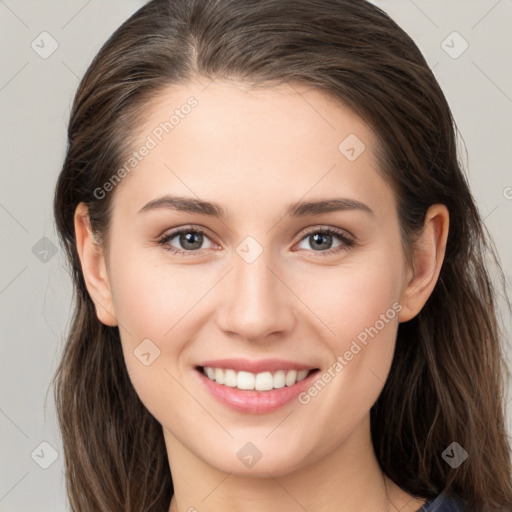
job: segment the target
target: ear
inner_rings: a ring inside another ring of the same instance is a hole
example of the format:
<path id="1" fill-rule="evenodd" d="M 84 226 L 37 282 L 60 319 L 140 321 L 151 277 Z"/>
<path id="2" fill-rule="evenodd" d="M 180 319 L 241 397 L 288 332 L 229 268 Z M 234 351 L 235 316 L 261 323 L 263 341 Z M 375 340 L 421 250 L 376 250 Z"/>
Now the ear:
<path id="1" fill-rule="evenodd" d="M 449 227 L 449 212 L 445 205 L 435 204 L 430 207 L 426 214 L 423 230 L 412 248 L 412 258 L 413 266 L 409 268 L 407 284 L 403 291 L 401 300 L 402 308 L 399 315 L 399 321 L 404 322 L 414 318 L 422 309 L 432 292 L 437 282 L 444 258 Z"/>
<path id="2" fill-rule="evenodd" d="M 108 277 L 104 251 L 94 236 L 90 222 L 87 206 L 82 202 L 77 206 L 74 216 L 74 222 L 77 252 L 79 257 L 87 290 L 91 298 L 95 305 L 97 317 L 104 324 L 110 326 L 116 326 L 118 322 L 113 305 L 110 283 Z"/>

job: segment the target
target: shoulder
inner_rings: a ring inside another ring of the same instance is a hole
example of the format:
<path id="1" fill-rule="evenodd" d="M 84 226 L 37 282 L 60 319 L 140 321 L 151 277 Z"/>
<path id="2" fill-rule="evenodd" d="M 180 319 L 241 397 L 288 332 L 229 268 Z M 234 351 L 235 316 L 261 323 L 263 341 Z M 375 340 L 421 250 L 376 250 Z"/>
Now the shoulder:
<path id="1" fill-rule="evenodd" d="M 454 497 L 449 497 L 442 494 L 424 504 L 418 512 L 464 512 L 463 504 L 458 499 Z"/>

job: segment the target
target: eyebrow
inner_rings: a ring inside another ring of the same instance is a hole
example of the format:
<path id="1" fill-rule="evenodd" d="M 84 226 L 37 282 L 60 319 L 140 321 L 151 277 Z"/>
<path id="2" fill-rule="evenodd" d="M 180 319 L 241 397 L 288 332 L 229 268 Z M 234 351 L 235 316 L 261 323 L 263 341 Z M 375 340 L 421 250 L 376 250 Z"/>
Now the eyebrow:
<path id="1" fill-rule="evenodd" d="M 165 195 L 149 202 L 142 207 L 138 212 L 139 213 L 160 209 L 169 209 L 211 216 L 218 218 L 223 218 L 227 217 L 227 210 L 220 205 L 215 203 L 187 197 Z M 286 214 L 295 217 L 328 213 L 338 211 L 357 210 L 362 211 L 374 216 L 376 215 L 369 206 L 357 200 L 346 198 L 331 198 L 323 200 L 297 202 L 290 205 L 287 210 Z"/>

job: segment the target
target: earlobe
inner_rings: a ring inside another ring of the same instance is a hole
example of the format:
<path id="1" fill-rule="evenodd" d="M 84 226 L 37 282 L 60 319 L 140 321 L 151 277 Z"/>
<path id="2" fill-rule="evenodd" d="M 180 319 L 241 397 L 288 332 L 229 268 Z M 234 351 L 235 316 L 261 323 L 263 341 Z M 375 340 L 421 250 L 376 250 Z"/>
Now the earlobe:
<path id="1" fill-rule="evenodd" d="M 401 301 L 402 307 L 399 317 L 399 322 L 405 322 L 415 317 L 422 309 L 434 289 L 438 279 L 444 259 L 449 227 L 449 213 L 445 205 L 435 204 L 428 209 L 425 217 L 424 228 L 414 245 L 412 251 L 413 267 L 407 284 L 403 292 Z"/>
<path id="2" fill-rule="evenodd" d="M 110 326 L 116 326 L 118 323 L 113 304 L 110 282 L 108 277 L 105 259 L 104 252 L 95 238 L 91 226 L 87 207 L 84 203 L 80 203 L 75 210 L 74 222 L 76 242 L 76 246 L 81 265 L 84 278 L 88 292 L 95 305 L 97 317 L 104 324 Z"/>

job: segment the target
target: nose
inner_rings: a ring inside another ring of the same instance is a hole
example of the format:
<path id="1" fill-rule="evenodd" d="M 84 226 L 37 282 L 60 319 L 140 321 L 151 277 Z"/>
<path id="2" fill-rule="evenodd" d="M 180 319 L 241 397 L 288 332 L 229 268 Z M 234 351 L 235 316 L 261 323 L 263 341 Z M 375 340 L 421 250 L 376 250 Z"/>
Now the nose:
<path id="1" fill-rule="evenodd" d="M 248 341 L 258 341 L 277 336 L 282 336 L 293 329 L 295 321 L 293 302 L 294 296 L 284 283 L 285 278 L 271 261 L 266 250 L 252 263 L 247 262 L 237 254 L 233 255 L 233 269 L 223 284 L 224 288 L 222 305 L 218 311 L 218 326 L 224 332 Z"/>

